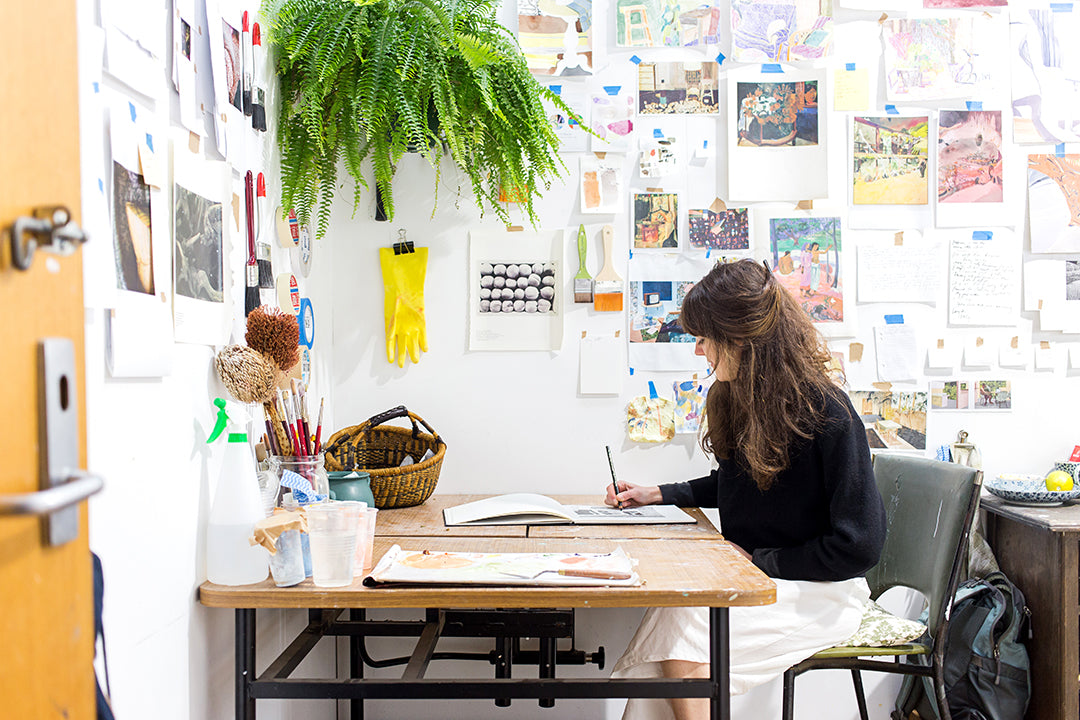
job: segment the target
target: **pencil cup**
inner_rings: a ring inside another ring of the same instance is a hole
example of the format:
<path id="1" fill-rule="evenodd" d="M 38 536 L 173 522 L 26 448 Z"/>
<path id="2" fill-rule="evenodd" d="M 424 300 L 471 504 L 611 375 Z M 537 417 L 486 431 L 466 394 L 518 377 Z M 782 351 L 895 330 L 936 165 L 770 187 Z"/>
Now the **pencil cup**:
<path id="1" fill-rule="evenodd" d="M 361 511 L 355 559 L 355 574 L 358 576 L 373 567 L 373 546 L 376 521 L 377 508 L 367 507 Z"/>
<path id="2" fill-rule="evenodd" d="M 270 469 L 277 475 L 279 484 L 283 470 L 290 470 L 305 478 L 312 484 L 314 492 L 320 495 L 329 496 L 330 491 L 329 480 L 324 464 L 324 455 L 320 453 L 315 455 L 305 456 L 280 456 L 272 455 L 268 457 Z"/>
<path id="3" fill-rule="evenodd" d="M 308 505 L 306 509 L 309 533 L 313 583 L 320 587 L 338 587 L 350 585 L 353 579 L 358 526 L 361 508 L 359 503 L 345 502 L 327 502 Z"/>
<path id="4" fill-rule="evenodd" d="M 305 579 L 305 571 L 299 530 L 288 530 L 280 535 L 276 541 L 275 546 L 277 551 L 269 560 L 271 574 L 275 583 L 279 587 L 286 587 L 298 584 Z"/>

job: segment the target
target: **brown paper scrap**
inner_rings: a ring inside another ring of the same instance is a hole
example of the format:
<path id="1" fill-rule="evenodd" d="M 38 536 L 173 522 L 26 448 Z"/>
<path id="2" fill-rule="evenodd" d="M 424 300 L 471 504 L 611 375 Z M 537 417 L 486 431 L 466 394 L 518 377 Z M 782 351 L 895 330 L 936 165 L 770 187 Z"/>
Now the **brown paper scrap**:
<path id="1" fill-rule="evenodd" d="M 1013 336 L 1010 342 L 1010 346 L 1013 350 L 1018 348 L 1018 342 L 1019 340 L 1017 336 Z"/>
<path id="2" fill-rule="evenodd" d="M 598 159 L 602 160 L 606 158 L 606 152 L 594 152 L 594 154 Z"/>
<path id="3" fill-rule="evenodd" d="M 1044 300 L 1040 299 L 1038 301 L 1038 309 L 1041 310 L 1043 306 L 1043 301 Z"/>
<path id="4" fill-rule="evenodd" d="M 189 132 L 188 145 L 190 151 L 195 154 L 199 153 L 200 145 L 200 137 L 197 133 L 193 132 Z"/>
<path id="5" fill-rule="evenodd" d="M 861 361 L 864 349 L 863 343 L 853 342 L 849 344 L 849 361 L 853 362 L 857 362 Z"/>
<path id="6" fill-rule="evenodd" d="M 615 336 L 616 338 L 620 337 L 621 331 L 622 330 L 616 330 L 615 332 Z"/>
<path id="7" fill-rule="evenodd" d="M 587 335 L 587 331 L 583 330 L 581 333 L 581 339 L 585 339 Z"/>
<path id="8" fill-rule="evenodd" d="M 891 391 L 892 386 L 890 382 L 873 382 L 872 385 L 875 389 L 886 392 Z"/>
<path id="9" fill-rule="evenodd" d="M 888 14 L 883 12 L 879 18 L 878 20 L 879 24 L 883 24 L 888 18 Z"/>
<path id="10" fill-rule="evenodd" d="M 163 187 L 164 177 L 164 173 L 158 158 L 146 142 L 140 142 L 138 149 L 139 162 L 141 173 L 146 184 L 152 187 L 159 189 Z"/>
<path id="11" fill-rule="evenodd" d="M 894 246 L 903 246 L 903 241 L 904 235 L 903 231 L 895 232 L 894 239 Z"/>
<path id="12" fill-rule="evenodd" d="M 235 228 L 239 231 L 240 225 L 240 199 L 239 194 L 233 193 L 232 198 L 232 204 L 233 216 Z"/>
<path id="13" fill-rule="evenodd" d="M 984 339 L 981 337 L 977 337 L 975 341 L 975 346 L 978 347 L 982 347 L 984 343 Z"/>
<path id="14" fill-rule="evenodd" d="M 944 349 L 945 345 L 945 341 L 943 338 L 939 338 L 938 340 L 937 338 L 937 349 Z"/>
<path id="15" fill-rule="evenodd" d="M 652 193 L 663 193 L 664 189 L 660 187 L 648 187 L 647 186 L 646 191 Z"/>
<path id="16" fill-rule="evenodd" d="M 524 227 L 516 225 L 506 225 L 507 232 L 520 232 L 524 231 Z"/>
<path id="17" fill-rule="evenodd" d="M 712 212 L 718 214 L 726 211 L 726 205 L 723 200 L 718 197 L 716 197 L 708 209 Z"/>
<path id="18" fill-rule="evenodd" d="M 1040 341 L 1040 348 L 1043 350 L 1048 350 L 1050 349 L 1050 345 L 1049 341 L 1042 340 L 1044 341 Z"/>
<path id="19" fill-rule="evenodd" d="M 797 203 L 796 208 L 802 210 L 813 210 L 813 200 L 802 200 Z"/>

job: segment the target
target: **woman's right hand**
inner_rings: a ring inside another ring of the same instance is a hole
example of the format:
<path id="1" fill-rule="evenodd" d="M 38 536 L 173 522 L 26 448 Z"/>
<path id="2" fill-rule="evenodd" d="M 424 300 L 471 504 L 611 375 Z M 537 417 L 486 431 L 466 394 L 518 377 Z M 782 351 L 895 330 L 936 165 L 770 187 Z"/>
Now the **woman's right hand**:
<path id="1" fill-rule="evenodd" d="M 618 481 L 618 495 L 610 484 L 606 489 L 605 504 L 612 507 L 627 508 L 662 503 L 662 496 L 658 486 L 639 485 L 624 481 Z"/>

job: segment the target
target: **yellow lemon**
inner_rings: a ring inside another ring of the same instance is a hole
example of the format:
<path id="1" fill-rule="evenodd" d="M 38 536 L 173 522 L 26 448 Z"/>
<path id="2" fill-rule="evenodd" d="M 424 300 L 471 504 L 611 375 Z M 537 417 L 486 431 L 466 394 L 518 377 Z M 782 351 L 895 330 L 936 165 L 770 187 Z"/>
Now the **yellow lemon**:
<path id="1" fill-rule="evenodd" d="M 1045 484 L 1048 490 L 1053 491 L 1071 491 L 1074 486 L 1074 482 L 1073 478 L 1070 474 L 1060 470 L 1054 470 L 1047 475 L 1045 479 Z"/>

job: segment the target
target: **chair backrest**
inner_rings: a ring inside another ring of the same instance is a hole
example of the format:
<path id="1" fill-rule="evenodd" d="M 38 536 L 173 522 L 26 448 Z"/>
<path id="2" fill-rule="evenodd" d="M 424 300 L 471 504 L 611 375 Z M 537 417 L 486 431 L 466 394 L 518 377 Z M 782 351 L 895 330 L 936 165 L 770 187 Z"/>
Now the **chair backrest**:
<path id="1" fill-rule="evenodd" d="M 970 528 L 977 508 L 982 479 L 982 472 L 966 466 L 911 456 L 878 454 L 873 465 L 876 483 L 884 503 L 887 521 L 886 539 L 879 563 L 867 573 L 867 582 L 875 599 L 888 589 L 899 586 L 915 589 L 924 595 L 929 605 L 928 622 L 931 636 L 937 641 L 937 630 L 959 582 Z"/>

